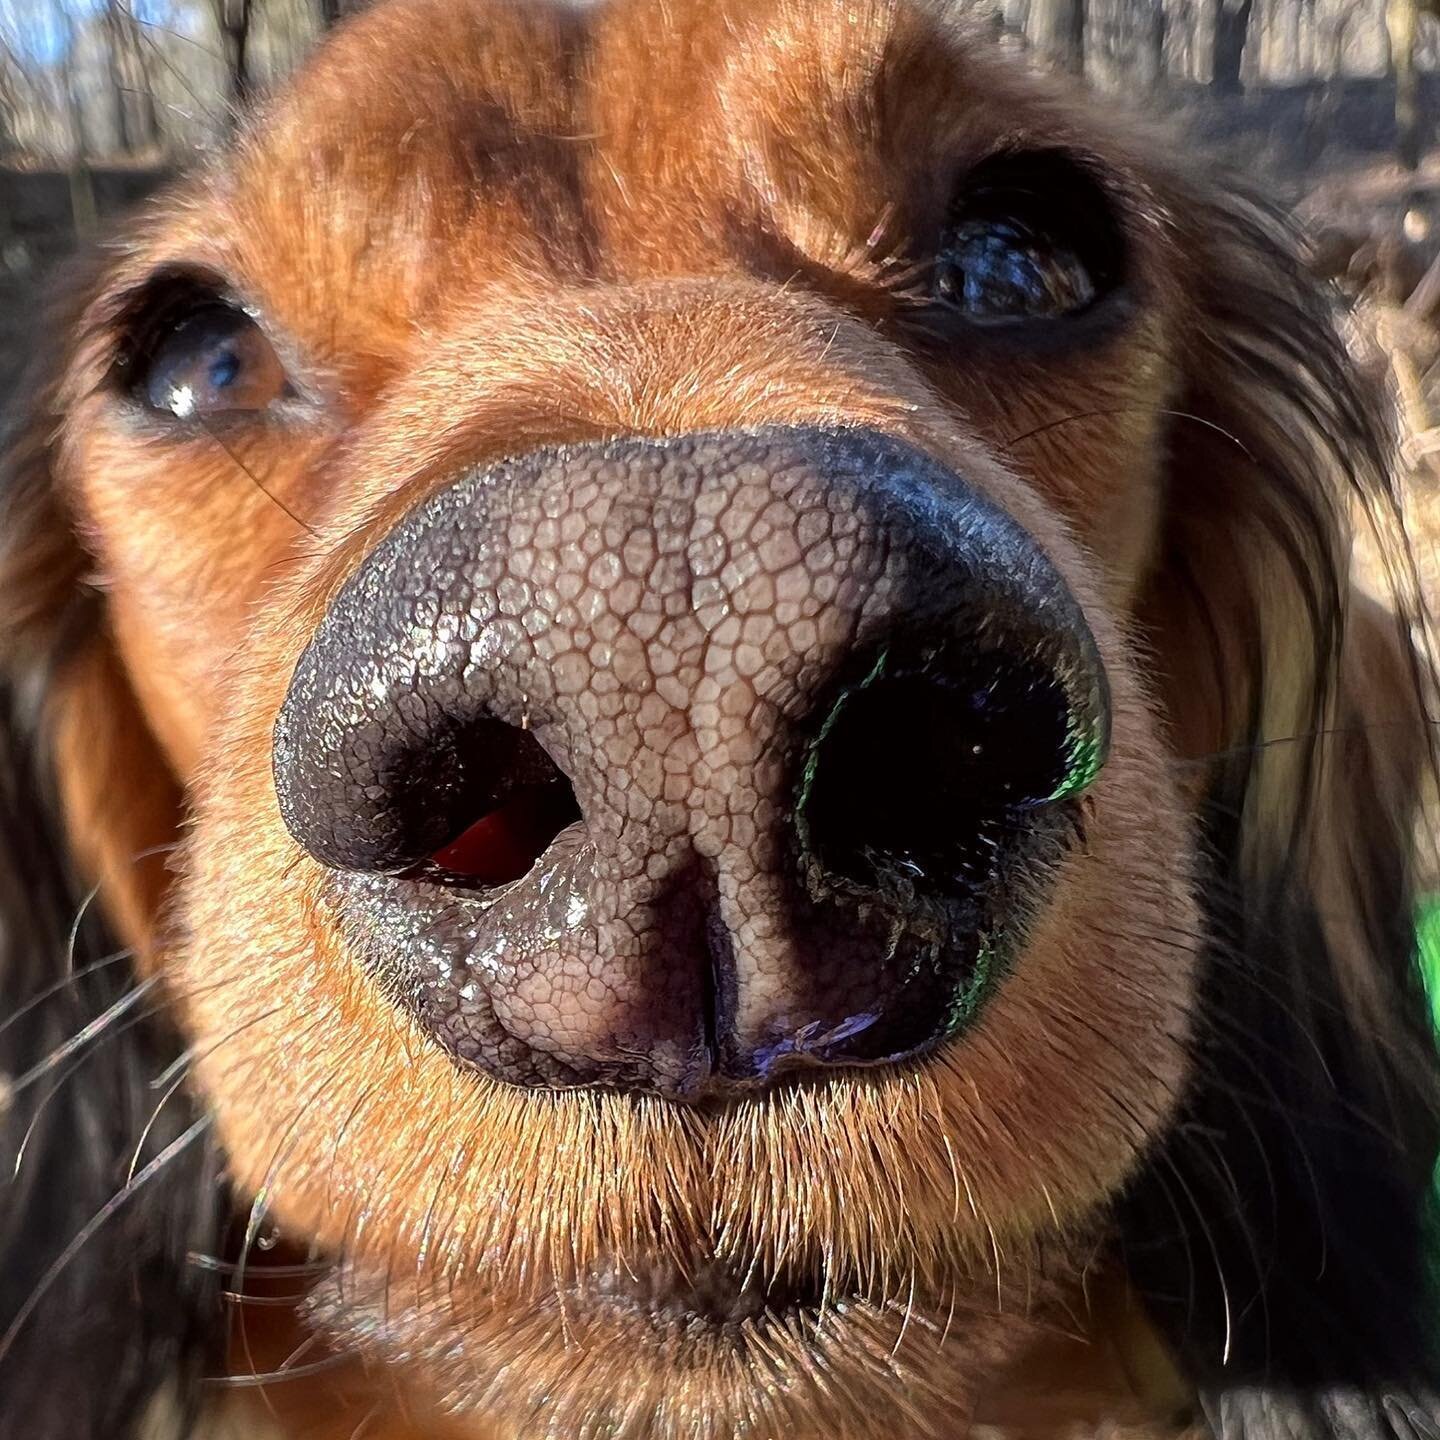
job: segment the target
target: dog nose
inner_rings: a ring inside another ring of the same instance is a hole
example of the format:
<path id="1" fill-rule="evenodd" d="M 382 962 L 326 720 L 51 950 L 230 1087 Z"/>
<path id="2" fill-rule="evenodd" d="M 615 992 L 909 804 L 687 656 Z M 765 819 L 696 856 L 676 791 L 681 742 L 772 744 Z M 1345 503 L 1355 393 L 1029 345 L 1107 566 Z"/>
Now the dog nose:
<path id="1" fill-rule="evenodd" d="M 300 659 L 275 726 L 274 765 L 280 809 L 294 840 L 323 866 L 347 947 L 455 1058 L 512 1083 L 553 1086 L 599 1084 L 689 1098 L 745 1092 L 802 1067 L 888 1063 L 925 1052 L 970 1024 L 1003 976 L 1078 830 L 1078 800 L 1103 763 L 1109 728 L 1105 675 L 1079 606 L 1031 535 L 945 465 L 902 441 L 866 430 L 778 429 L 606 442 L 538 451 L 465 474 L 418 504 L 381 539 L 343 587 Z"/>

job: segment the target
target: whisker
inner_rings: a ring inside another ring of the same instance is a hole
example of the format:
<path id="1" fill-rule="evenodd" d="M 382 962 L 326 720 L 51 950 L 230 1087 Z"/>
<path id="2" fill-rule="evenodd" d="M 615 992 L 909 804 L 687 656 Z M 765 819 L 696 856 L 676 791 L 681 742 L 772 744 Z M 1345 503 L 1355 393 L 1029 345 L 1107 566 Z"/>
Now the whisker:
<path id="1" fill-rule="evenodd" d="M 0 1035 L 4 1033 L 40 1006 L 90 975 L 133 957 L 133 950 L 123 949 L 112 953 L 90 963 L 46 987 L 0 1022 Z"/>
<path id="2" fill-rule="evenodd" d="M 265 1278 L 304 1278 L 321 1274 L 331 1268 L 332 1263 L 328 1259 L 310 1262 L 264 1266 Z M 195 1268 L 223 1275 L 234 1275 L 241 1267 L 241 1262 L 190 1250 L 185 1257 L 186 1263 Z"/>
<path id="3" fill-rule="evenodd" d="M 1102 418 L 1116 418 L 1127 415 L 1148 414 L 1191 422 L 1218 434 L 1233 444 L 1250 460 L 1255 460 L 1255 456 L 1239 437 L 1223 426 L 1204 416 L 1188 411 L 1156 406 L 1133 406 L 1108 408 L 1068 414 L 1020 433 L 1002 442 L 1008 448 L 1045 434 L 1067 424 Z"/>
<path id="4" fill-rule="evenodd" d="M 97 882 L 86 894 L 77 910 L 69 931 L 66 947 L 65 968 L 67 976 L 73 976 L 76 949 L 82 924 L 87 913 L 98 897 L 103 885 Z M 128 862 L 132 867 L 147 859 L 176 850 L 179 846 L 172 841 L 141 850 L 131 855 Z"/>
<path id="5" fill-rule="evenodd" d="M 250 481 L 259 492 L 279 509 L 296 525 L 313 538 L 318 537 L 315 529 L 294 512 L 283 500 L 266 486 L 212 427 L 204 423 L 202 416 L 202 427 L 205 433 L 227 456 L 230 460 Z"/>
<path id="6" fill-rule="evenodd" d="M 100 893 L 101 885 L 97 882 L 88 892 L 82 900 L 71 925 L 67 939 L 65 955 L 65 973 L 67 977 L 73 977 L 76 949 L 81 926 L 87 912 Z"/>
<path id="7" fill-rule="evenodd" d="M 369 1431 L 371 1426 L 380 1416 L 382 1412 L 382 1403 L 378 1403 L 362 1418 L 348 1440 L 363 1440 L 364 1435 Z"/>
<path id="8" fill-rule="evenodd" d="M 1419 730 L 1440 729 L 1440 720 L 1423 717 L 1405 720 L 1368 722 L 1361 724 L 1317 727 L 1280 736 L 1274 736 L 1200 755 L 1176 759 L 1170 762 L 1171 768 L 1182 769 L 1201 767 L 1216 761 L 1254 755 L 1279 746 L 1338 737 L 1343 738 L 1385 732 L 1407 734 Z"/>
<path id="9" fill-rule="evenodd" d="M 1220 1245 L 1210 1223 L 1203 1201 L 1197 1197 L 1188 1180 L 1183 1169 L 1167 1156 L 1163 1158 L 1163 1163 L 1170 1176 L 1178 1185 L 1206 1243 L 1222 1297 L 1223 1320 L 1222 1365 L 1228 1363 L 1233 1341 L 1234 1319 L 1228 1279 L 1226 1274 Z M 1189 1225 L 1184 1225 L 1184 1230 L 1188 1252 Z"/>
<path id="10" fill-rule="evenodd" d="M 212 59 L 220 59 L 213 52 L 192 37 L 185 35 L 177 28 L 137 16 L 132 5 L 126 4 L 121 7 L 136 30 L 137 37 L 143 40 L 152 58 L 158 61 L 198 107 L 206 120 L 215 120 L 223 118 L 194 88 L 183 72 L 169 57 L 150 32 L 156 30 L 193 47 L 201 54 Z M 185 119 L 192 120 L 196 117 L 186 114 Z"/>
<path id="11" fill-rule="evenodd" d="M 155 1106 L 141 1131 L 133 1152 L 126 1176 L 127 1183 L 133 1178 L 146 1143 L 155 1124 L 167 1104 L 188 1077 L 188 1070 L 183 1070 L 172 1083 Z"/>
<path id="12" fill-rule="evenodd" d="M 266 1372 L 253 1371 L 237 1375 L 204 1377 L 200 1383 L 208 1387 L 230 1389 L 263 1389 L 271 1384 L 313 1376 L 354 1363 L 354 1353 L 347 1350 L 326 1357 L 306 1365 Z"/>
<path id="13" fill-rule="evenodd" d="M 4 1361 L 25 1325 L 45 1296 L 91 1238 L 141 1190 L 209 1129 L 214 1117 L 206 1115 L 196 1121 L 130 1180 L 87 1222 L 46 1270 L 17 1312 L 13 1321 L 0 1340 L 0 1362 Z"/>
<path id="14" fill-rule="evenodd" d="M 275 1149 L 272 1159 L 252 1201 L 241 1246 L 239 1261 L 233 1273 L 235 1291 L 243 1293 L 248 1262 L 271 1202 L 275 1178 L 300 1139 L 296 1132 L 320 1096 L 321 1090 L 317 1089 L 296 1111 Z M 248 1331 L 243 1322 L 243 1311 L 231 1310 L 231 1320 L 237 1315 L 241 1316 L 240 1336 L 246 1364 L 253 1376 L 256 1372 Z M 266 1398 L 267 1408 L 273 1408 Z"/>
<path id="15" fill-rule="evenodd" d="M 12 1181 L 19 1176 L 29 1144 L 50 1104 L 72 1077 L 92 1059 L 100 1046 L 152 1018 L 156 1012 L 152 1009 L 147 1009 L 106 1033 L 95 1046 L 78 1056 L 64 1067 L 52 1086 L 41 1096 L 34 1109 L 16 1152 L 10 1176 Z"/>
<path id="16" fill-rule="evenodd" d="M 294 1308 L 302 1304 L 311 1292 L 307 1291 L 291 1295 L 259 1296 L 227 1289 L 220 1292 L 223 1302 L 235 1305 L 262 1308 Z M 265 1273 L 267 1278 L 271 1272 L 267 1269 Z"/>
<path id="17" fill-rule="evenodd" d="M 150 1090 L 158 1090 L 166 1087 L 177 1073 L 188 1070 L 196 1057 L 195 1047 L 187 1047 L 162 1072 L 147 1083 Z"/>
<path id="18" fill-rule="evenodd" d="M 132 1009 L 159 985 L 159 976 L 152 976 L 139 982 L 68 1040 L 61 1044 L 46 1057 L 9 1084 L 10 1097 L 18 1095 L 77 1051 L 84 1048 L 118 1019 Z"/>

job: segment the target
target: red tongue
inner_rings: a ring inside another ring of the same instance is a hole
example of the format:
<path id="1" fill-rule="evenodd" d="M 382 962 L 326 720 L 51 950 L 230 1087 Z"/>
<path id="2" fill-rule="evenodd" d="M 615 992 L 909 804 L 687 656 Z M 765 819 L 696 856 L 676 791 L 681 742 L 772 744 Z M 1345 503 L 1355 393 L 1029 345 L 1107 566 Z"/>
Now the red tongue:
<path id="1" fill-rule="evenodd" d="M 433 863 L 447 871 L 473 878 L 484 885 L 501 885 L 520 878 L 527 872 L 562 827 L 573 819 L 573 802 L 560 786 L 522 786 L 513 791 L 502 806 L 477 820 L 456 839 L 432 855 Z"/>

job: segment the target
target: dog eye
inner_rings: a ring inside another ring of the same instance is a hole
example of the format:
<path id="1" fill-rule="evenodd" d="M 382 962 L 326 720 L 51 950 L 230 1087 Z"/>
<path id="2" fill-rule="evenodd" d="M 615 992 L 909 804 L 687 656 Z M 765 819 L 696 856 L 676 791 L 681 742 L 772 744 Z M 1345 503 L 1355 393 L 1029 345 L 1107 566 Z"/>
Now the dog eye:
<path id="1" fill-rule="evenodd" d="M 229 412 L 252 412 L 262 410 L 286 391 L 285 369 L 259 325 L 241 309 L 218 302 L 187 313 L 151 343 L 136 376 L 136 391 L 150 408 L 182 418 Z"/>
<path id="2" fill-rule="evenodd" d="M 938 262 L 935 284 L 938 298 L 978 323 L 1069 314 L 1089 306 L 1096 296 L 1095 282 L 1083 261 L 1072 249 L 1021 221 L 978 219 L 961 224 Z"/>
<path id="3" fill-rule="evenodd" d="M 932 293 L 940 305 L 979 326 L 1059 319 L 1079 314 L 1120 284 L 1124 246 L 1108 197 L 1080 167 L 1060 153 L 1042 153 L 988 160 L 966 180 L 955 202 L 933 266 Z"/>

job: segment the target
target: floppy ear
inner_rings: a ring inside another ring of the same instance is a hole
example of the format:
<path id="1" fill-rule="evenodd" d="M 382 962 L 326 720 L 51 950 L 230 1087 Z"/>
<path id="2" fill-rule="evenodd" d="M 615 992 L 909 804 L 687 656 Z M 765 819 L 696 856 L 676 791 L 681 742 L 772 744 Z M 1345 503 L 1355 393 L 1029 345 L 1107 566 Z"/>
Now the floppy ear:
<path id="1" fill-rule="evenodd" d="M 1419 821 L 1433 783 L 1428 648 L 1392 479 L 1388 412 L 1347 355 L 1326 297 L 1303 271 L 1292 235 L 1258 203 L 1187 193 L 1172 206 L 1191 226 L 1178 242 L 1195 266 L 1185 389 L 1172 430 L 1166 544 L 1146 610 L 1156 649 L 1172 665 L 1162 684 L 1180 755 L 1188 757 L 1203 840 L 1201 896 L 1210 942 L 1198 985 L 1191 1084 L 1170 1137 L 1128 1198 L 1121 1218 L 1127 1264 L 1170 1332 L 1215 1431 L 1224 1437 L 1432 1436 L 1440 1424 L 1440 1294 L 1434 1285 L 1433 1171 L 1440 1144 L 1440 1068 L 1417 963 L 1415 922 Z M 1352 516 L 1379 541 L 1392 610 L 1351 591 Z"/>
<path id="2" fill-rule="evenodd" d="M 78 1439 L 184 1434 L 199 1368 L 209 1364 L 217 1297 L 212 1274 L 190 1257 L 215 1253 L 219 1183 L 206 1122 L 174 1079 L 184 1075 L 178 1045 L 160 1017 L 157 984 L 138 975 L 111 922 L 118 920 L 130 943 L 145 939 L 164 876 L 133 857 L 173 830 L 177 792 L 131 698 L 107 638 L 103 602 L 85 582 L 86 569 L 53 466 L 63 355 L 37 360 L 0 443 L 0 1396 L 0 1436 Z M 71 274 L 65 291 L 75 298 L 40 333 L 69 337 L 89 289 L 85 277 Z"/>

